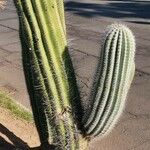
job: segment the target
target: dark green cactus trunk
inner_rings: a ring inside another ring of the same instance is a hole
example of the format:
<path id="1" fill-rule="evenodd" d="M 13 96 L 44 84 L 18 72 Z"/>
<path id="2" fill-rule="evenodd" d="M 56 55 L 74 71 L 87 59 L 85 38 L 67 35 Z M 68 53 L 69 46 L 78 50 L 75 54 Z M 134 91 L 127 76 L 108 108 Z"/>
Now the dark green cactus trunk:
<path id="1" fill-rule="evenodd" d="M 84 117 L 84 122 L 85 126 L 86 134 L 91 136 L 102 135 L 110 131 L 112 128 L 114 124 L 122 112 L 126 97 L 128 91 L 134 74 L 135 68 L 134 60 L 135 48 L 135 43 L 134 38 L 130 30 L 126 27 L 122 25 L 115 24 L 115 25 L 110 26 L 109 30 L 107 31 L 105 39 L 102 48 L 101 57 L 96 76 L 97 78 L 93 89 L 92 98 L 93 102 L 89 116 Z"/>
<path id="2" fill-rule="evenodd" d="M 74 122 L 73 116 L 78 113 L 73 103 L 77 103 L 77 106 L 82 110 L 79 100 L 80 100 L 79 94 L 76 85 L 76 80 L 74 74 L 70 57 L 67 49 L 65 27 L 63 9 L 63 4 L 61 0 L 58 4 L 56 0 L 14 0 L 15 4 L 17 8 L 19 17 L 20 25 L 20 34 L 23 52 L 23 62 L 27 84 L 34 116 L 35 121 L 39 134 L 42 145 L 49 144 L 56 145 L 58 149 L 68 149 L 75 150 L 79 148 L 79 137 L 77 133 L 77 128 Z M 77 119 L 81 119 L 79 116 Z"/>

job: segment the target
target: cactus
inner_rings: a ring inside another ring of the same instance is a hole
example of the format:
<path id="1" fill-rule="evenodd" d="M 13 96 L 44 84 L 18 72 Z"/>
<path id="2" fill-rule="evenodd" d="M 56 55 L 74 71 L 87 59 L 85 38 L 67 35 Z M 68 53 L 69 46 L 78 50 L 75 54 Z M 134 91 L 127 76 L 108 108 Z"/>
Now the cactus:
<path id="1" fill-rule="evenodd" d="M 135 48 L 135 44 L 134 37 L 130 29 L 123 25 L 119 24 L 112 24 L 106 32 L 106 36 L 104 40 L 102 48 L 100 61 L 98 67 L 96 75 L 97 79 L 94 83 L 93 90 L 91 97 L 92 101 L 92 106 L 90 110 L 88 115 L 84 119 L 84 124 L 87 135 L 92 136 L 102 135 L 110 131 L 116 122 L 122 112 L 126 97 L 129 88 L 134 75 L 135 67 L 134 60 Z"/>
<path id="2" fill-rule="evenodd" d="M 20 25 L 20 36 L 22 44 L 23 54 L 23 62 L 25 75 L 26 79 L 35 121 L 39 134 L 42 145 L 52 144 L 57 146 L 61 149 L 78 149 L 79 141 L 78 133 L 76 134 L 77 127 L 74 123 L 74 118 L 72 112 L 76 109 L 72 105 L 73 99 L 78 104 L 79 96 L 73 70 L 72 65 L 67 49 L 65 33 L 64 21 L 61 15 L 61 11 L 63 7 L 55 1 L 53 0 L 38 0 L 34 1 L 28 0 L 14 0 L 15 4 L 17 8 L 19 17 Z M 60 5 L 61 9 L 57 9 Z M 77 106 L 80 107 L 80 104 Z"/>
<path id="3" fill-rule="evenodd" d="M 80 95 L 78 90 L 74 71 L 71 59 L 68 52 L 66 37 L 66 32 L 63 1 L 59 0 L 14 0 L 17 10 L 19 18 L 20 33 L 20 37 L 22 45 L 22 54 L 25 77 L 30 98 L 35 122 L 43 149 L 48 146 L 52 149 L 52 148 L 56 147 L 57 150 L 84 150 L 87 145 L 87 137 L 90 137 L 103 134 L 111 129 L 114 123 L 119 116 L 123 106 L 134 72 L 134 39 L 131 32 L 127 27 L 119 25 L 112 26 L 107 33 L 103 47 L 100 61 L 97 72 L 98 79 L 95 82 L 91 97 L 93 101 L 92 107 L 88 111 L 89 113 L 83 119 L 83 111 L 80 100 Z"/>

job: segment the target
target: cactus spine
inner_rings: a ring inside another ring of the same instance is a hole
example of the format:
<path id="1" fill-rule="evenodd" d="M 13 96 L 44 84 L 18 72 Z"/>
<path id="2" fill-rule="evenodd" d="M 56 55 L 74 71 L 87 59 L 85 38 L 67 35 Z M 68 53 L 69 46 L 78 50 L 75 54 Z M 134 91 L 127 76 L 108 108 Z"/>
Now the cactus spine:
<path id="1" fill-rule="evenodd" d="M 20 37 L 22 45 L 22 53 L 25 76 L 34 116 L 35 122 L 39 135 L 42 146 L 55 146 L 57 150 L 77 150 L 79 149 L 84 150 L 87 142 L 78 132 L 78 128 L 80 128 L 82 133 L 81 134 L 85 136 L 90 136 L 102 135 L 106 133 L 111 129 L 121 113 L 125 100 L 125 99 L 133 77 L 135 68 L 134 61 L 134 51 L 135 49 L 134 38 L 130 30 L 126 26 L 115 24 L 110 27 L 106 34 L 101 53 L 101 57 L 96 74 L 97 78 L 94 83 L 92 94 L 92 105 L 82 121 L 83 114 L 80 102 L 80 97 L 77 86 L 74 71 L 67 47 L 66 36 L 66 32 L 63 1 L 61 0 L 14 0 L 18 12 L 20 29 Z"/>
<path id="2" fill-rule="evenodd" d="M 116 121 L 120 115 L 122 111 L 125 101 L 126 96 L 132 80 L 133 78 L 135 67 L 134 63 L 135 43 L 132 33 L 126 26 L 118 24 L 113 24 L 106 33 L 106 36 L 102 47 L 100 63 L 99 64 L 96 76 L 98 77 L 95 83 L 92 95 L 93 104 L 92 105 L 89 117 L 85 117 L 84 122 L 85 129 L 87 135 L 95 136 L 98 135 L 102 135 L 110 131 Z"/>

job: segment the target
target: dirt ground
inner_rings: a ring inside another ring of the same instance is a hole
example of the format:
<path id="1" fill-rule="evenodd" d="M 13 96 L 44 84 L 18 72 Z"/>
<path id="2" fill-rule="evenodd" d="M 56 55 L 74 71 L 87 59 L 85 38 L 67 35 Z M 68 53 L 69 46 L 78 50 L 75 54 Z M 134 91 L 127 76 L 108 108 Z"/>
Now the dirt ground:
<path id="1" fill-rule="evenodd" d="M 21 120 L 21 119 L 14 116 L 7 110 L 3 108 L 0 107 L 0 150 L 16 150 L 17 148 L 20 149 L 24 150 L 29 148 L 30 147 L 39 146 L 39 141 L 38 137 L 37 132 L 33 123 L 30 123 L 24 120 Z"/>

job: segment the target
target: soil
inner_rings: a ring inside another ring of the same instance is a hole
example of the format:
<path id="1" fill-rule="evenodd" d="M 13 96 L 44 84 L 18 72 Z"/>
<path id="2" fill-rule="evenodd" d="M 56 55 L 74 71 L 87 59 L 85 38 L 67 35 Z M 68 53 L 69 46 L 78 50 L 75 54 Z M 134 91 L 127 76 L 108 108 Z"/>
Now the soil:
<path id="1" fill-rule="evenodd" d="M 34 125 L 34 123 L 30 123 L 26 121 L 16 117 L 12 115 L 9 111 L 5 109 L 0 107 L 0 127 L 0 150 L 23 150 L 27 149 L 30 147 L 40 146 L 39 141 L 36 129 Z"/>

